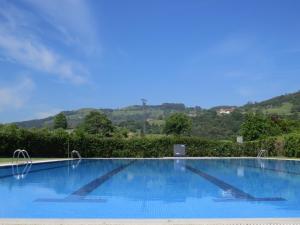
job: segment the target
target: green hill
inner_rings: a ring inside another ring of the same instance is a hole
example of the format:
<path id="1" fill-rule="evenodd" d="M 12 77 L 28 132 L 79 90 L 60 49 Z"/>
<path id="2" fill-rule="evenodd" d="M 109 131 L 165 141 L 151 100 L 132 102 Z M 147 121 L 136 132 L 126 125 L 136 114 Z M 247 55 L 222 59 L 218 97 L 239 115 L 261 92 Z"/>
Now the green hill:
<path id="1" fill-rule="evenodd" d="M 295 93 L 282 95 L 277 97 L 272 98 L 258 103 L 250 103 L 241 108 L 246 111 L 259 111 L 268 114 L 274 114 L 286 116 L 290 116 L 292 115 L 296 117 L 300 116 L 299 115 L 300 109 L 300 91 Z"/>
<path id="2" fill-rule="evenodd" d="M 148 105 L 144 108 L 140 105 L 136 105 L 118 109 L 101 109 L 87 108 L 76 110 L 63 112 L 67 117 L 69 128 L 76 128 L 90 111 L 95 110 L 105 113 L 113 122 L 116 125 L 120 127 L 124 127 L 133 132 L 136 132 L 142 129 L 144 119 L 147 118 L 147 133 L 152 134 L 158 134 L 162 133 L 162 129 L 166 118 L 173 113 L 178 112 L 182 112 L 190 116 L 193 122 L 192 134 L 209 138 L 222 139 L 233 137 L 238 133 L 240 126 L 243 122 L 245 113 L 250 112 L 261 112 L 267 114 L 275 114 L 295 119 L 299 119 L 300 105 L 300 92 L 283 95 L 264 101 L 257 103 L 249 103 L 241 107 L 227 106 L 217 106 L 210 109 L 203 109 L 200 107 L 187 107 L 183 104 L 179 103 L 166 103 L 159 105 Z M 30 128 L 34 127 L 39 128 L 45 127 L 52 128 L 53 124 L 53 117 L 49 117 L 44 119 L 26 121 L 14 123 L 21 127 Z M 220 109 L 232 109 L 233 107 L 234 111 L 228 114 L 221 114 Z"/>
<path id="3" fill-rule="evenodd" d="M 194 108 L 188 108 L 183 104 L 169 103 L 165 103 L 161 105 L 150 105 L 145 107 L 145 112 L 143 107 L 138 105 L 132 106 L 127 107 L 119 109 L 105 109 L 85 108 L 77 110 L 69 111 L 62 112 L 66 115 L 70 128 L 73 128 L 80 124 L 88 113 L 92 111 L 99 111 L 106 114 L 113 122 L 115 124 L 117 124 L 128 121 L 143 121 L 145 117 L 149 120 L 153 121 L 156 120 L 160 120 L 175 112 L 184 112 L 188 113 L 194 110 Z M 53 123 L 53 116 L 43 119 L 31 120 L 27 121 L 17 122 L 15 124 L 21 127 L 30 128 L 34 127 L 38 128 L 45 127 L 51 127 Z"/>

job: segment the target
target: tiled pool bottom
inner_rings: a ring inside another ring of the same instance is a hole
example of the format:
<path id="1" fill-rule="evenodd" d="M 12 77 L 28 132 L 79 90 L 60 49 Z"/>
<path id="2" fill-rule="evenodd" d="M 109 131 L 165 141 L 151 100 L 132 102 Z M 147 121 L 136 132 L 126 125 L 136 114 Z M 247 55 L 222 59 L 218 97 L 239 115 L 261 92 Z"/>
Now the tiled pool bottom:
<path id="1" fill-rule="evenodd" d="M 28 168 L 22 168 L 0 167 L 0 218 L 153 218 L 157 219 L 170 218 L 295 218 L 300 217 L 300 161 L 294 161 L 247 159 L 201 159 L 197 160 L 181 159 L 158 160 L 108 159 L 99 160 L 85 159 L 81 161 L 67 161 L 51 163 L 35 164 Z"/>

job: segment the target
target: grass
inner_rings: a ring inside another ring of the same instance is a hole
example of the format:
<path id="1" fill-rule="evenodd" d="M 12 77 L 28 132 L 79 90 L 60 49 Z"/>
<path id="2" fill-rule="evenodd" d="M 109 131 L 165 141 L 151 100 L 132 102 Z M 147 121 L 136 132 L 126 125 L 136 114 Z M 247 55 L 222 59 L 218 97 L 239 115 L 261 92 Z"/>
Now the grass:
<path id="1" fill-rule="evenodd" d="M 163 126 L 165 123 L 165 121 L 163 120 L 154 119 L 150 119 L 149 121 L 148 119 L 148 123 L 151 125 Z"/>
<path id="2" fill-rule="evenodd" d="M 32 158 L 32 161 L 45 161 L 50 160 L 61 159 L 63 158 Z M 12 158 L 0 158 L 0 164 L 5 164 L 10 163 L 12 162 Z"/>

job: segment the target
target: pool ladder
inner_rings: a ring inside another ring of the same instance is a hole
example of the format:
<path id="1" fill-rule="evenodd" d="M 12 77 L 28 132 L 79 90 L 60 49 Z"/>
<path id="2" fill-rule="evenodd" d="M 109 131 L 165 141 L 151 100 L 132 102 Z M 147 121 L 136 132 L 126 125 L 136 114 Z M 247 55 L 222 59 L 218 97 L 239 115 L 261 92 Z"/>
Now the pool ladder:
<path id="1" fill-rule="evenodd" d="M 72 169 L 76 169 L 79 165 L 81 162 L 82 158 L 79 152 L 75 150 L 74 149 L 71 153 L 71 157 L 72 159 L 71 163 Z M 74 159 L 74 155 L 76 155 L 79 160 L 75 163 L 73 159 Z"/>
<path id="2" fill-rule="evenodd" d="M 12 161 L 12 173 L 15 179 L 16 178 L 18 180 L 23 179 L 25 178 L 31 169 L 32 161 L 29 153 L 25 150 L 18 149 L 14 151 Z M 22 159 L 25 159 L 25 166 L 20 168 L 19 167 L 19 162 L 20 156 L 24 158 Z"/>
<path id="3" fill-rule="evenodd" d="M 26 150 L 22 149 L 24 150 L 20 149 L 18 149 L 14 151 L 12 159 L 12 165 L 16 164 L 17 166 L 19 163 L 20 156 L 22 156 L 24 160 L 25 160 L 28 165 L 28 163 L 32 163 L 32 162 L 31 158 L 29 154 Z"/>
<path id="4" fill-rule="evenodd" d="M 260 158 L 267 155 L 268 151 L 264 149 L 261 149 L 258 153 L 257 158 Z"/>
<path id="5" fill-rule="evenodd" d="M 82 158 L 79 152 L 75 150 L 74 149 L 71 153 L 71 158 L 74 159 L 74 154 L 78 157 L 76 158 L 82 159 Z"/>

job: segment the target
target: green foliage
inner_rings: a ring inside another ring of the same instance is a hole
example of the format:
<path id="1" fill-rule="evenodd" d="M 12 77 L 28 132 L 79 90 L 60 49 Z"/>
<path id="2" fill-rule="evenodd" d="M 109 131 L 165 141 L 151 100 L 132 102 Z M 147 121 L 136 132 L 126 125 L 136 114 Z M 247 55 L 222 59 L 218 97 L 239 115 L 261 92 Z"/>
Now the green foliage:
<path id="1" fill-rule="evenodd" d="M 191 135 L 199 136 L 214 139 L 230 139 L 238 134 L 241 125 L 244 119 L 244 114 L 238 109 L 228 115 L 217 115 L 216 110 L 204 110 L 195 117 L 192 118 L 192 123 L 193 123 Z"/>
<path id="2" fill-rule="evenodd" d="M 190 117 L 192 121 L 192 129 L 190 134 L 194 136 L 199 136 L 212 139 L 217 139 L 221 140 L 228 139 L 232 139 L 239 134 L 241 124 L 244 122 L 246 114 L 250 112 L 262 112 L 265 116 L 274 115 L 279 115 L 280 119 L 279 123 L 275 122 L 275 130 L 268 131 L 263 135 L 257 135 L 261 138 L 271 135 L 283 134 L 291 132 L 300 131 L 300 92 L 284 95 L 265 101 L 258 103 L 252 103 L 241 107 L 237 107 L 235 111 L 227 115 L 218 115 L 215 110 L 232 106 L 225 106 L 215 107 L 208 110 L 197 107 L 187 107 L 183 104 L 166 103 L 159 105 L 146 105 L 146 115 L 147 121 L 146 126 L 147 134 L 162 134 L 165 121 L 165 119 L 174 113 L 184 113 Z M 142 130 L 145 117 L 145 112 L 141 105 L 136 105 L 119 109 L 97 109 L 87 108 L 78 110 L 62 112 L 65 114 L 68 120 L 68 128 L 78 128 L 78 125 L 83 123 L 84 118 L 92 111 L 103 113 L 112 121 L 115 126 L 128 129 L 131 133 L 135 133 L 134 135 L 138 136 Z M 49 117 L 41 120 L 35 120 L 22 122 L 17 124 L 25 128 L 35 127 L 40 128 L 44 127 L 53 128 L 54 117 Z M 279 127 L 280 131 L 274 132 Z"/>
<path id="3" fill-rule="evenodd" d="M 53 124 L 54 129 L 63 128 L 61 129 L 66 129 L 68 125 L 67 120 L 67 119 L 64 113 L 61 113 L 57 114 L 54 118 L 54 126 Z"/>
<path id="4" fill-rule="evenodd" d="M 114 130 L 112 137 L 117 138 L 128 138 L 128 136 L 129 130 L 125 128 L 121 127 L 116 127 Z"/>
<path id="5" fill-rule="evenodd" d="M 268 156 L 274 156 L 300 157 L 300 134 L 292 134 L 276 137 L 270 137 L 254 141 L 250 141 L 240 145 L 229 141 L 220 141 L 212 140 L 196 137 L 172 136 L 156 136 L 140 138 L 123 138 L 118 135 L 111 138 L 104 138 L 97 135 L 91 135 L 79 130 L 69 133 L 62 129 L 51 130 L 47 129 L 31 129 L 31 130 L 19 128 L 14 125 L 0 126 L 0 157 L 11 157 L 14 150 L 21 148 L 28 150 L 32 157 L 67 157 L 68 141 L 70 145 L 70 149 L 75 149 L 79 151 L 83 157 L 169 157 L 173 155 L 173 145 L 178 143 L 187 145 L 187 156 L 195 157 L 212 156 L 222 157 L 241 156 L 256 156 L 260 149 L 264 149 L 268 150 Z"/>
<path id="6" fill-rule="evenodd" d="M 83 125 L 83 129 L 89 134 L 97 134 L 104 137 L 108 137 L 112 135 L 114 128 L 111 121 L 109 120 L 105 114 L 96 111 L 92 111 L 85 117 Z"/>
<path id="7" fill-rule="evenodd" d="M 54 130 L 40 129 L 26 130 L 28 129 L 19 129 L 15 127 L 5 127 L 0 129 L 0 156 L 11 156 L 14 150 L 19 148 L 26 149 L 29 151 L 32 157 L 67 157 L 68 141 L 70 145 L 70 149 L 76 149 L 85 157 L 167 157 L 173 155 L 173 145 L 179 143 L 187 145 L 187 152 L 188 156 L 227 156 L 236 154 L 230 151 L 235 149 L 236 144 L 230 142 L 214 141 L 206 139 L 193 137 L 182 137 L 176 136 L 133 138 L 127 139 L 118 137 L 108 138 L 103 138 L 98 135 L 91 135 L 86 133 L 81 130 L 76 131 L 70 134 L 61 129 Z"/>
<path id="8" fill-rule="evenodd" d="M 93 109 L 89 108 L 71 111 L 63 112 L 67 116 L 68 122 L 68 128 L 77 128 L 79 124 L 82 124 L 85 117 L 92 111 L 97 111 L 105 114 L 114 124 L 128 129 L 133 132 L 137 132 L 137 130 L 141 130 L 143 126 L 143 122 L 145 117 L 145 113 L 141 104 L 136 106 L 132 106 L 120 109 Z M 183 112 L 187 114 L 200 112 L 203 110 L 199 107 L 195 107 L 191 108 L 186 107 L 182 104 L 165 103 L 161 105 L 152 105 L 146 106 L 146 116 L 147 120 L 151 121 L 147 126 L 147 133 L 162 133 L 164 123 L 164 119 L 174 113 L 179 112 Z M 49 117 L 41 120 L 36 120 L 21 122 L 17 125 L 28 128 L 33 127 L 53 127 L 53 117 Z M 152 123 L 152 121 L 159 121 L 159 123 Z"/>
<path id="9" fill-rule="evenodd" d="M 64 156 L 64 150 L 65 150 L 69 134 L 61 128 L 53 131 L 46 129 L 34 129 L 30 130 L 24 129 L 20 129 L 10 126 L 5 126 L 0 129 L 0 156 L 6 156 L 11 157 L 14 150 L 19 149 L 26 149 L 31 151 L 33 157 L 37 157 L 41 156 L 46 157 L 60 157 Z"/>
<path id="10" fill-rule="evenodd" d="M 187 107 L 183 104 L 166 103 L 159 105 L 147 105 L 146 110 L 147 120 L 152 121 L 163 120 L 171 115 L 171 114 L 180 112 L 188 115 L 193 119 L 193 124 L 191 134 L 209 138 L 220 139 L 227 139 L 237 135 L 239 127 L 243 122 L 244 114 L 250 112 L 261 112 L 268 115 L 272 115 L 274 114 L 284 116 L 285 118 L 298 120 L 300 117 L 300 92 L 280 96 L 258 103 L 245 104 L 247 105 L 238 108 L 232 113 L 228 115 L 217 115 L 215 110 L 221 107 L 215 107 L 208 110 L 202 109 L 199 107 Z M 76 128 L 91 111 L 97 111 L 105 114 L 113 123 L 126 128 L 133 132 L 141 129 L 145 117 L 145 113 L 141 105 L 137 105 L 128 107 L 120 109 L 96 109 L 88 108 L 77 110 L 64 112 L 68 119 L 68 128 Z M 53 117 L 49 117 L 41 120 L 35 120 L 16 123 L 23 127 L 53 127 Z M 163 125 L 153 124 L 151 122 L 147 128 L 147 133 L 161 133 Z M 230 107 L 232 106 L 222 106 L 222 108 Z"/>
<path id="11" fill-rule="evenodd" d="M 256 141 L 248 142 L 246 142 L 243 146 L 244 149 L 250 149 L 257 154 L 260 149 L 266 149 L 268 152 L 268 156 L 274 157 L 274 156 L 295 157 L 300 158 L 300 134 L 287 134 L 289 135 L 285 135 L 276 137 L 270 137 Z"/>
<path id="12" fill-rule="evenodd" d="M 118 124 L 117 123 L 118 127 L 120 127 L 125 128 L 132 132 L 137 132 L 137 130 L 141 130 L 143 126 L 143 121 L 139 121 L 129 120 L 128 121 L 124 121 Z"/>
<path id="13" fill-rule="evenodd" d="M 300 102 L 298 103 L 297 101 L 297 104 L 293 105 L 291 111 L 293 113 L 299 113 L 300 111 Z"/>
<path id="14" fill-rule="evenodd" d="M 242 109 L 246 110 L 248 112 L 253 112 L 258 111 L 263 112 L 268 114 L 272 114 L 285 115 L 285 116 L 289 115 L 294 112 L 299 113 L 300 105 L 300 91 L 296 92 L 295 93 L 282 95 L 265 101 L 259 102 L 261 103 L 248 104 L 242 107 Z"/>
<path id="15" fill-rule="evenodd" d="M 244 122 L 241 127 L 241 134 L 244 138 L 244 139 L 248 141 L 252 141 L 258 139 L 281 134 L 283 129 L 280 125 L 281 122 L 278 120 L 277 122 L 269 117 L 262 114 L 256 113 L 257 114 L 251 113 L 250 113 L 246 115 L 246 118 Z"/>
<path id="16" fill-rule="evenodd" d="M 190 134 L 192 127 L 192 123 L 189 117 L 183 113 L 175 113 L 166 119 L 164 130 L 164 132 L 167 134 L 172 134 L 177 135 Z"/>
<path id="17" fill-rule="evenodd" d="M 292 134 L 294 135 L 289 135 L 284 137 L 285 146 L 285 156 L 290 157 L 300 157 L 300 134 Z"/>

